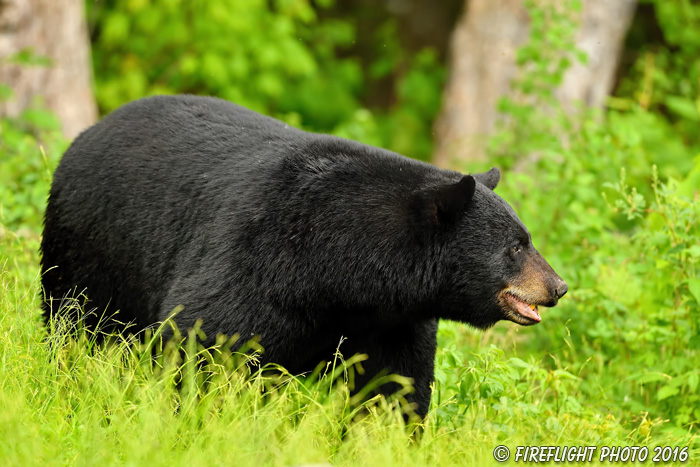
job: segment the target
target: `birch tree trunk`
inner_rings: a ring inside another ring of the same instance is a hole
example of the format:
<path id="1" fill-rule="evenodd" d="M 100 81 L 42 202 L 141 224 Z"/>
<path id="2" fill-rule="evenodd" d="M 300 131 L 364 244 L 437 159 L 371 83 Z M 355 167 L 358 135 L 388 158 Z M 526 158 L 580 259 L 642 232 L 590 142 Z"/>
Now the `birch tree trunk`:
<path id="1" fill-rule="evenodd" d="M 0 0 L 0 82 L 12 88 L 14 94 L 11 99 L 0 103 L 0 116 L 16 116 L 33 103 L 38 98 L 61 119 L 64 136 L 72 138 L 97 120 L 97 109 L 92 90 L 92 71 L 90 49 L 84 12 L 84 0 Z M 24 50 L 29 50 L 35 56 L 47 57 L 50 62 L 47 66 L 13 64 L 12 57 Z"/>
<path id="2" fill-rule="evenodd" d="M 517 74 L 516 51 L 528 39 L 528 18 L 522 0 L 467 0 L 465 9 L 454 30 L 450 46 L 450 75 L 443 96 L 443 106 L 435 125 L 436 148 L 434 158 L 436 164 L 447 167 L 460 160 L 480 160 L 485 156 L 485 143 L 498 118 L 496 106 L 499 98 L 510 93 L 510 83 Z M 623 43 L 634 13 L 637 0 L 583 0 L 581 27 L 577 35 L 577 46 L 588 54 L 588 64 L 575 64 L 567 71 L 563 83 L 556 93 L 565 108 L 572 108 L 575 101 L 581 101 L 590 106 L 603 106 L 606 97 L 612 90 L 616 70 Z"/>

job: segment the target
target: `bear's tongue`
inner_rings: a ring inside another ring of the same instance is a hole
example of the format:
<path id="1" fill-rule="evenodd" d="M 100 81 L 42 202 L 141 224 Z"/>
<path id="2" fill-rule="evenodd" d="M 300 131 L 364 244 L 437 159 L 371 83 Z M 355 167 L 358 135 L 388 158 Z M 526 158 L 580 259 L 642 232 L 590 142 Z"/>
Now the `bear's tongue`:
<path id="1" fill-rule="evenodd" d="M 509 293 L 506 296 L 515 311 L 522 316 L 529 318 L 537 322 L 541 322 L 541 318 L 535 305 L 530 305 L 526 302 L 519 298 Z"/>

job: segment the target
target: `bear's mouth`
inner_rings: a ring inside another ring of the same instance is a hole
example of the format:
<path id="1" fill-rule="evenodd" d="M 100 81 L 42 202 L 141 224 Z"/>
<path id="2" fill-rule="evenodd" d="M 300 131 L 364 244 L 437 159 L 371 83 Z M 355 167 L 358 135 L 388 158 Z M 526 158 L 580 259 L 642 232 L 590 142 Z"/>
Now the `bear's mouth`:
<path id="1" fill-rule="evenodd" d="M 521 325 L 533 325 L 539 323 L 541 320 L 538 310 L 538 306 L 535 304 L 530 304 L 524 299 L 517 295 L 512 291 L 508 290 L 501 294 L 501 302 L 507 319 Z"/>

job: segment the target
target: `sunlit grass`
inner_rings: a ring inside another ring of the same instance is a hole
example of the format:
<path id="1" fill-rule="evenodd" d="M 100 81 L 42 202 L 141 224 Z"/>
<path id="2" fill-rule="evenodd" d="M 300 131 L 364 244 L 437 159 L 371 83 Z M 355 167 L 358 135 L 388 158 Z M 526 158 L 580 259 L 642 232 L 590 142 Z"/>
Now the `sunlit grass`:
<path id="1" fill-rule="evenodd" d="M 338 359 L 334 374 L 303 379 L 277 371 L 274 375 L 250 374 L 244 358 L 219 349 L 202 349 L 190 341 L 180 348 L 171 343 L 154 358 L 147 339 L 114 339 L 108 344 L 98 344 L 88 332 L 47 334 L 40 319 L 37 238 L 18 237 L 5 229 L 0 237 L 0 455 L 3 465 L 232 465 L 300 465 L 319 462 L 337 465 L 488 465 L 492 463 L 494 446 L 541 445 L 687 445 L 692 437 L 657 429 L 661 421 L 609 406 L 609 401 L 586 399 L 578 389 L 579 377 L 571 368 L 549 369 L 533 356 L 513 355 L 514 338 L 499 334 L 491 340 L 506 346 L 504 353 L 487 342 L 480 344 L 460 325 L 443 325 L 433 408 L 420 426 L 406 426 L 398 404 L 375 398 L 361 404 L 353 400 L 343 382 L 345 366 Z M 599 375 L 602 384 L 613 382 L 620 375 Z M 474 345 L 474 355 L 467 346 Z"/>

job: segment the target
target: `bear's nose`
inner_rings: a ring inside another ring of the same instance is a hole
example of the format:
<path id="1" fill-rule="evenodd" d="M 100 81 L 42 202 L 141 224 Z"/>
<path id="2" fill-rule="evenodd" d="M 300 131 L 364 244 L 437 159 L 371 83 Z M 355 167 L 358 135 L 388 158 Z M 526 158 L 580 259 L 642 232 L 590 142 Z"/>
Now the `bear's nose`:
<path id="1" fill-rule="evenodd" d="M 568 286 L 567 285 L 563 280 L 559 279 L 559 283 L 556 285 L 555 289 L 555 293 L 558 299 L 565 295 L 566 294 L 568 290 Z"/>

